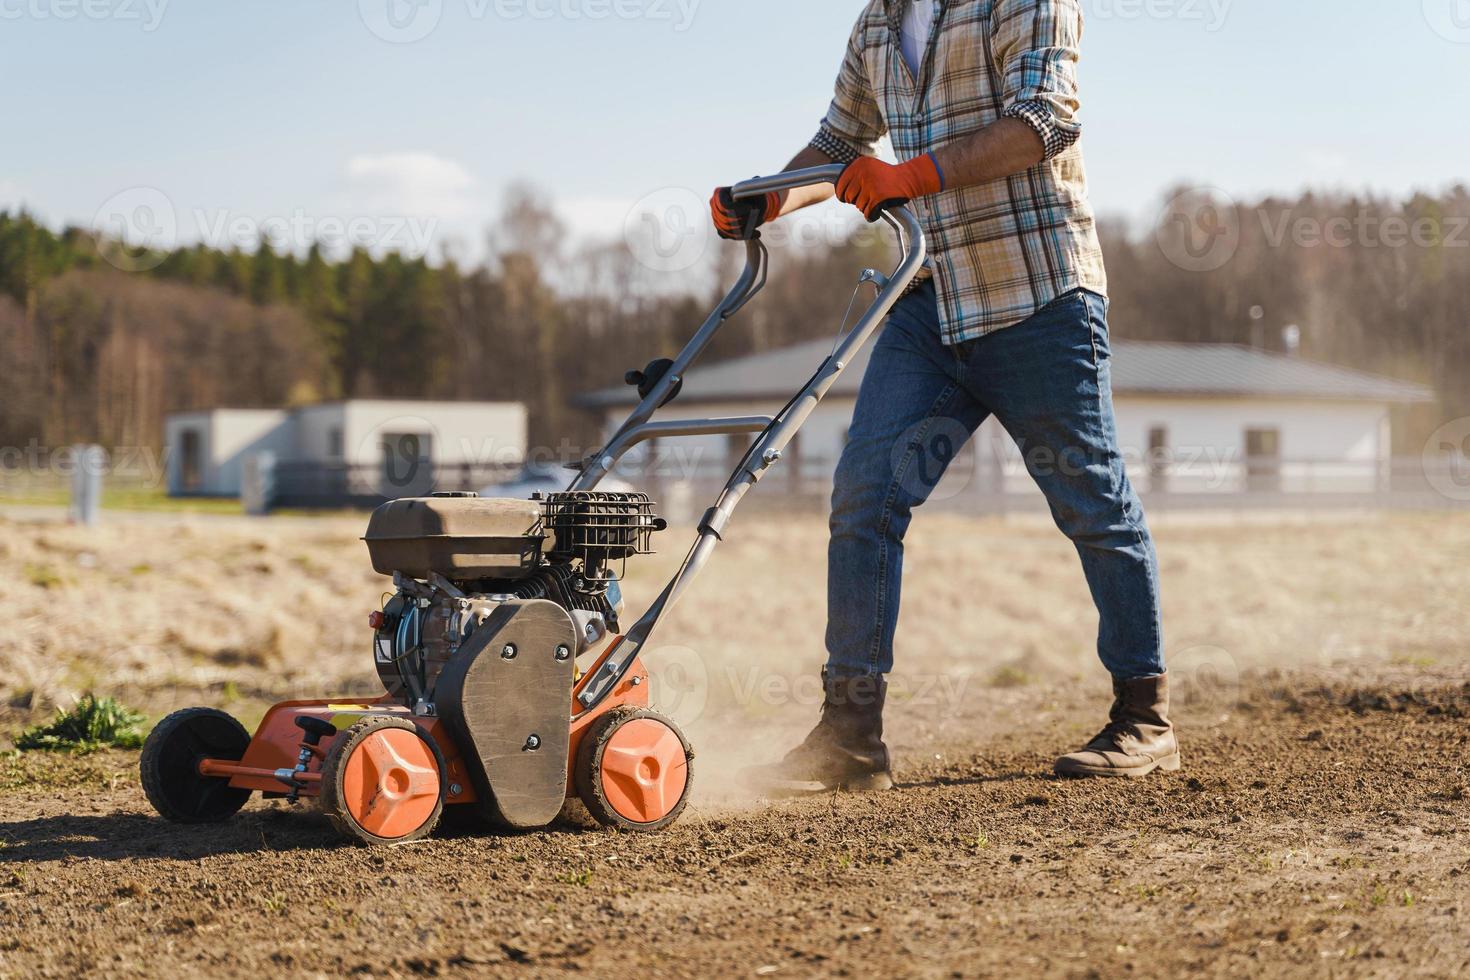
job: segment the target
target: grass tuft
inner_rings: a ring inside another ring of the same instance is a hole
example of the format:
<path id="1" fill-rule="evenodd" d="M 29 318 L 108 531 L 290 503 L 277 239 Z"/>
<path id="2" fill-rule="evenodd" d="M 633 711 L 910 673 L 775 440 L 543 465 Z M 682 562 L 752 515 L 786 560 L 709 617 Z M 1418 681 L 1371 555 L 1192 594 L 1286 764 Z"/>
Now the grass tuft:
<path id="1" fill-rule="evenodd" d="M 42 589 L 52 589 L 57 588 L 65 584 L 63 577 L 49 565 L 31 563 L 26 565 L 24 570 L 26 579 L 33 585 Z"/>
<path id="2" fill-rule="evenodd" d="M 1005 689 L 1024 687 L 1032 683 L 1033 679 L 1027 672 L 1014 665 L 1005 665 L 994 671 L 989 680 L 990 687 Z"/>
<path id="3" fill-rule="evenodd" d="M 112 697 L 99 698 L 89 694 L 79 698 L 71 711 L 58 709 L 56 717 L 48 724 L 26 728 L 15 740 L 16 748 L 23 750 L 62 751 L 84 753 L 106 748 L 139 748 L 144 740 L 140 726 L 146 719 L 144 715 L 125 706 Z"/>

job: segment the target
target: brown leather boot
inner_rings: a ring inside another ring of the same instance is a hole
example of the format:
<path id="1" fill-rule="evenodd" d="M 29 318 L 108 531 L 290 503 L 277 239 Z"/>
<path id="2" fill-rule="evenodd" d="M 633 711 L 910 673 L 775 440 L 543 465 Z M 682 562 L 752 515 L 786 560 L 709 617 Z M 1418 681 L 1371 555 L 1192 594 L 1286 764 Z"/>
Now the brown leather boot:
<path id="1" fill-rule="evenodd" d="M 881 676 L 836 677 L 823 670 L 824 701 L 820 721 L 803 742 L 777 763 L 744 769 L 741 780 L 759 792 L 812 792 L 835 789 L 854 791 L 887 790 L 893 787 L 889 752 L 882 739 L 882 716 L 886 695 L 886 680 Z"/>
<path id="2" fill-rule="evenodd" d="M 1081 776 L 1141 777 L 1157 769 L 1168 771 L 1178 770 L 1181 764 L 1177 742 L 1168 714 L 1168 693 L 1167 674 L 1154 677 L 1125 680 L 1114 679 L 1115 698 L 1108 725 L 1080 751 L 1061 756 L 1054 764 L 1054 771 L 1060 775 Z"/>

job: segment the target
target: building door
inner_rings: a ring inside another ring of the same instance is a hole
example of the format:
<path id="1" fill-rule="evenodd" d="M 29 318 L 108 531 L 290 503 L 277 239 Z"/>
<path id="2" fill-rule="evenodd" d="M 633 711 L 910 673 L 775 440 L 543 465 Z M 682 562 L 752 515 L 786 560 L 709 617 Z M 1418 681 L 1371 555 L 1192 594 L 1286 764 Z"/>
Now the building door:
<path id="1" fill-rule="evenodd" d="M 798 496 L 805 488 L 803 465 L 804 461 L 801 449 L 801 433 L 797 432 L 792 437 L 783 452 L 782 465 L 788 466 L 789 492 Z"/>
<path id="2" fill-rule="evenodd" d="M 1148 443 L 1147 471 L 1149 478 L 1149 489 L 1151 493 L 1168 493 L 1169 466 L 1168 430 L 1165 426 L 1153 426 L 1149 431 Z"/>
<path id="3" fill-rule="evenodd" d="M 1281 443 L 1279 430 L 1272 428 L 1252 428 L 1246 430 L 1246 454 L 1247 490 L 1251 492 L 1279 493 L 1281 487 Z"/>
<path id="4" fill-rule="evenodd" d="M 723 481 L 740 463 L 749 449 L 753 436 L 747 433 L 733 433 L 726 436 L 726 448 L 723 472 L 710 474 Z"/>
<path id="5" fill-rule="evenodd" d="M 192 494 L 203 492 L 203 477 L 202 440 L 199 430 L 192 428 L 185 428 L 180 431 L 179 456 L 179 492 Z"/>
<path id="6" fill-rule="evenodd" d="M 433 491 L 435 480 L 432 439 L 429 434 L 411 433 L 384 433 L 381 440 L 382 460 L 380 493 L 390 499 L 427 495 Z"/>

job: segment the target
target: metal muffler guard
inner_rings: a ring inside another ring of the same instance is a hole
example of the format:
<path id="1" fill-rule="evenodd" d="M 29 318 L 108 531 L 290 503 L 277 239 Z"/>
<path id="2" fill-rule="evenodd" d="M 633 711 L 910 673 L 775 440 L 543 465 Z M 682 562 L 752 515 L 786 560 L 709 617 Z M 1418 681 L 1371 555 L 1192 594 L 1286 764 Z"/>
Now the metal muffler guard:
<path id="1" fill-rule="evenodd" d="M 571 699 L 577 634 L 573 619 L 559 606 L 548 600 L 509 601 L 499 606 L 441 671 L 435 697 L 438 712 L 459 744 L 469 775 L 490 818 L 511 828 L 524 829 L 546 826 L 557 817 L 567 797 Z"/>

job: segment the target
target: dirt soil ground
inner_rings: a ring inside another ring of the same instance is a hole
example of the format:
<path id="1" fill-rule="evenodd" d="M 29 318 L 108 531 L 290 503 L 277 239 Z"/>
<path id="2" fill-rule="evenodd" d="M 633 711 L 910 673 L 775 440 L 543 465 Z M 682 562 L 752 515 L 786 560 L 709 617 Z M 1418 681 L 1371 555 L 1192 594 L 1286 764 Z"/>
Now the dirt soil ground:
<path id="1" fill-rule="evenodd" d="M 138 784 L 136 752 L 73 757 L 4 753 L 7 737 L 85 691 L 116 695 L 156 719 L 185 704 L 224 706 L 252 727 L 274 699 L 374 693 L 366 618 L 387 583 L 366 565 L 360 516 L 322 519 L 112 519 L 93 532 L 32 515 L 0 516 L 0 599 L 7 611 L 6 643 L 0 645 L 0 976 L 426 975 L 853 976 L 1470 975 L 1470 559 L 1470 514 L 1157 521 L 1171 674 L 1185 770 L 1133 783 L 1061 782 L 1048 775 L 1052 757 L 1092 735 L 1107 711 L 1106 681 L 1093 649 L 1097 622 L 1070 545 L 1043 522 L 924 515 L 911 532 L 888 730 L 903 788 L 878 796 L 751 800 L 732 790 L 734 770 L 787 748 L 814 718 L 823 621 L 825 529 L 820 518 L 746 518 L 654 639 L 654 700 L 687 728 L 697 749 L 694 802 L 676 827 L 652 838 L 608 833 L 571 817 L 549 831 L 508 837 L 451 825 L 423 843 L 376 852 L 342 844 L 320 815 L 258 800 L 223 827 L 179 829 L 151 816 Z M 625 584 L 637 610 L 682 558 L 686 532 L 673 532 Z"/>
<path id="2" fill-rule="evenodd" d="M 418 844 L 377 852 L 341 843 L 317 814 L 256 802 L 227 826 L 180 829 L 149 815 L 134 774 L 135 754 L 11 758 L 0 775 L 0 975 L 256 975 L 279 971 L 312 975 L 404 976 L 597 974 L 619 976 L 970 976 L 1008 973 L 1074 976 L 1243 975 L 1465 976 L 1470 970 L 1470 675 L 1458 670 L 1358 669 L 1353 679 L 1295 671 L 1247 677 L 1227 711 L 1182 725 L 1187 764 L 1181 773 L 1132 782 L 1062 781 L 1047 774 L 1052 752 L 1079 739 L 1106 705 L 1069 689 L 1029 690 L 1002 706 L 973 704 L 936 738 L 911 716 L 898 721 L 901 789 L 883 794 L 699 805 L 665 834 L 639 837 L 593 829 L 572 818 L 546 832 L 501 837 L 456 827 Z M 727 774 L 698 770 L 696 778 L 719 783 Z"/>

